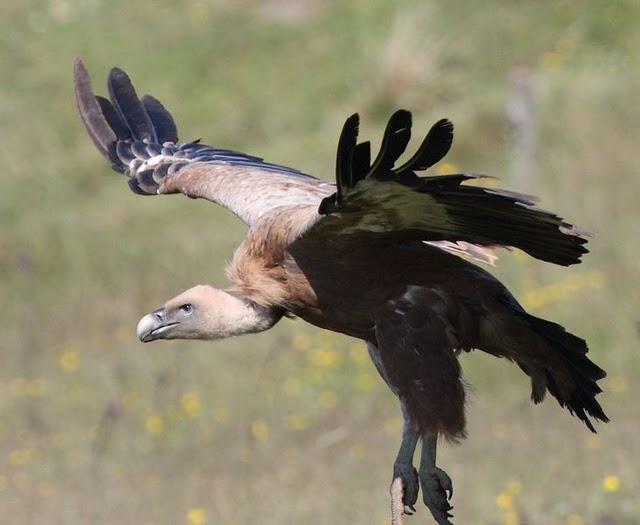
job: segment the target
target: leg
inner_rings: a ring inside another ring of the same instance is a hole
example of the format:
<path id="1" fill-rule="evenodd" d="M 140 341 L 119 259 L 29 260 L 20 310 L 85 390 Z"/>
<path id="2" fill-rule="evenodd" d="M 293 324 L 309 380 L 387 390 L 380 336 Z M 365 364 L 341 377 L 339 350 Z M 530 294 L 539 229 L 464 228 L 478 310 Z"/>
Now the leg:
<path id="1" fill-rule="evenodd" d="M 408 419 L 404 405 L 401 404 L 403 419 L 402 441 L 394 464 L 393 473 L 393 480 L 391 489 L 392 495 L 392 506 L 395 505 L 393 488 L 396 478 L 401 480 L 402 495 L 403 513 L 411 515 L 415 510 L 414 506 L 417 500 L 419 487 L 418 478 L 418 474 L 413 465 L 413 458 L 418 439 L 418 433 Z"/>
<path id="2" fill-rule="evenodd" d="M 403 428 L 401 445 L 394 463 L 393 478 L 390 490 L 392 501 L 392 512 L 395 522 L 400 514 L 411 514 L 416 511 L 414 506 L 417 500 L 419 488 L 418 475 L 413 465 L 413 458 L 419 435 L 417 431 L 410 421 L 404 402 L 400 398 L 401 409 L 403 417 Z M 367 347 L 371 358 L 381 376 L 396 396 L 398 396 L 398 390 L 390 384 L 382 361 L 379 348 L 371 342 L 367 342 Z M 401 498 L 396 498 L 396 482 L 400 479 Z"/>
<path id="3" fill-rule="evenodd" d="M 434 518 L 439 525 L 453 525 L 449 519 L 453 517 L 450 512 L 453 508 L 449 502 L 453 494 L 453 489 L 451 480 L 447 474 L 436 466 L 437 433 L 428 433 L 423 436 L 422 450 L 419 473 L 419 477 L 422 488 L 424 504 L 428 507 Z"/>

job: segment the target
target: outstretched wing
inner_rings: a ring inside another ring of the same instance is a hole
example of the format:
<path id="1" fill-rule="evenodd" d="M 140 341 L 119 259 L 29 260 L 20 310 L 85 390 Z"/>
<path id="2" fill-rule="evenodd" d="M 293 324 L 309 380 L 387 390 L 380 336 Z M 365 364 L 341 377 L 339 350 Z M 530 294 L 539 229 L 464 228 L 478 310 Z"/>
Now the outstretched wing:
<path id="1" fill-rule="evenodd" d="M 517 193 L 463 184 L 483 176 L 464 174 L 418 177 L 415 172 L 427 169 L 445 156 L 452 144 L 453 126 L 448 120 L 441 120 L 432 127 L 415 155 L 399 167 L 395 167 L 395 162 L 404 151 L 410 136 L 411 114 L 401 109 L 391 117 L 386 129 L 379 154 L 370 167 L 363 169 L 369 147 L 357 144 L 358 114 L 353 115 L 346 121 L 339 142 L 337 158 L 337 191 L 322 201 L 318 213 L 323 216 L 306 233 L 307 240 L 353 235 L 406 241 L 417 240 L 426 241 L 453 252 L 479 253 L 481 258 L 491 260 L 491 252 L 482 247 L 505 246 L 516 247 L 539 259 L 562 265 L 579 264 L 587 240 L 575 227 L 554 214 L 535 207 L 533 199 Z"/>
<path id="2" fill-rule="evenodd" d="M 177 129 L 172 116 L 157 99 L 147 94 L 139 99 L 127 74 L 118 68 L 112 69 L 108 77 L 109 99 L 94 95 L 89 74 L 79 58 L 74 67 L 75 94 L 78 109 L 89 135 L 98 149 L 111 163 L 113 170 L 127 175 L 130 189 L 140 195 L 153 195 L 167 193 L 182 193 L 190 197 L 207 199 L 225 206 L 249 224 L 254 224 L 261 216 L 278 207 L 306 205 L 317 207 L 322 199 L 334 192 L 335 186 L 291 168 L 266 162 L 262 158 L 229 150 L 213 148 L 198 141 L 179 143 Z"/>

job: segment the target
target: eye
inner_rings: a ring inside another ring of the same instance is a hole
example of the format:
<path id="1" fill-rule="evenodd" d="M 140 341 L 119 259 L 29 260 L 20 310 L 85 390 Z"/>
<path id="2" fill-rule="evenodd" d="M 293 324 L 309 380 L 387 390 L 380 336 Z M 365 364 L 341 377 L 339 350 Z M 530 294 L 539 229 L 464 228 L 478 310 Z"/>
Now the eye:
<path id="1" fill-rule="evenodd" d="M 179 307 L 182 312 L 186 314 L 191 314 L 193 310 L 193 306 L 190 304 L 184 304 Z"/>

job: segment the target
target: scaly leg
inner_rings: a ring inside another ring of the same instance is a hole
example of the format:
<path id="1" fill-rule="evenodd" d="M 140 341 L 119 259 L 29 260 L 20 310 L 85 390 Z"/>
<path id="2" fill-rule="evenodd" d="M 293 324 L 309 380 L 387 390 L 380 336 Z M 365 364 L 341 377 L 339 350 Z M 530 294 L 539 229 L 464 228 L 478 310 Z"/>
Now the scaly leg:
<path id="1" fill-rule="evenodd" d="M 393 480 L 400 479 L 402 483 L 402 502 L 404 507 L 403 512 L 410 515 L 416 510 L 414 506 L 417 500 L 419 488 L 418 474 L 413 464 L 413 458 L 418 440 L 418 433 L 408 419 L 404 406 L 402 404 L 403 423 L 402 440 L 398 454 L 394 463 L 393 474 Z M 393 497 L 393 482 L 392 484 L 392 499 Z"/>
<path id="2" fill-rule="evenodd" d="M 422 489 L 424 502 L 439 525 L 453 525 L 449 519 L 453 517 L 450 512 L 453 508 L 449 502 L 453 494 L 453 489 L 451 480 L 445 472 L 436 466 L 437 433 L 427 433 L 423 438 L 421 458 L 419 472 L 419 478 Z"/>

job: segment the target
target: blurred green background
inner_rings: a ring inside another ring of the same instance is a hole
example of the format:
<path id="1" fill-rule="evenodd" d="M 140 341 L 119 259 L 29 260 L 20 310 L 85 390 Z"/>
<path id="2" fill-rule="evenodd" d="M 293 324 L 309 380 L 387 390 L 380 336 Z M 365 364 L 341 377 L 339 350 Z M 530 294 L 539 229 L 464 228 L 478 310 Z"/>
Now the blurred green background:
<path id="1" fill-rule="evenodd" d="M 601 401 L 613 421 L 594 436 L 551 400 L 535 408 L 529 401 L 529 382 L 517 368 L 477 352 L 461 358 L 469 385 L 469 438 L 460 446 L 442 446 L 438 459 L 455 481 L 456 523 L 518 525 L 530 524 L 611 525 L 640 523 L 639 295 L 640 264 L 638 186 L 640 122 L 640 3 L 633 1 L 486 2 L 288 1 L 233 1 L 15 0 L 0 4 L 0 162 L 0 306 L 3 322 L 0 379 L 0 506 L 3 524 L 190 524 L 245 523 L 382 524 L 388 522 L 388 488 L 401 425 L 396 401 L 376 374 L 362 343 L 286 319 L 268 333 L 214 343 L 139 344 L 134 334 L 138 318 L 182 290 L 202 281 L 225 287 L 224 266 L 246 231 L 242 222 L 212 204 L 175 197 L 146 199 L 133 195 L 92 146 L 76 114 L 71 82 L 73 58 L 83 56 L 99 93 L 105 93 L 107 69 L 116 64 L 130 72 L 140 94 L 151 91 L 174 113 L 183 140 L 199 138 L 218 147 L 240 149 L 332 180 L 335 143 L 344 117 L 357 110 L 363 115 L 362 134 L 378 141 L 390 111 L 402 106 L 414 111 L 414 150 L 433 120 L 449 116 L 458 127 L 453 150 L 436 172 L 463 170 L 500 176 L 503 186 L 540 195 L 542 204 L 595 233 L 584 264 L 565 270 L 503 250 L 495 272 L 534 314 L 560 322 L 589 341 L 593 359 L 610 372 Z M 426 523 L 426 508 L 406 523 Z"/>

